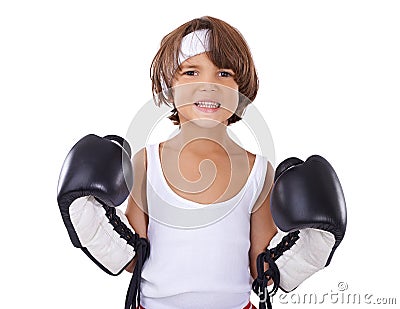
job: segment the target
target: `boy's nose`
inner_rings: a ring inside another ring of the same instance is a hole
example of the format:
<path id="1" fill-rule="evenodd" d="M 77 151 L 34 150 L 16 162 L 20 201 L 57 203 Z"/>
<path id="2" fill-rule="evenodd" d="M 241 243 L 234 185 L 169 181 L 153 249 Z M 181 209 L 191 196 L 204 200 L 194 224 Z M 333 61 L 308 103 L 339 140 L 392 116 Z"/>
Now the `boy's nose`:
<path id="1" fill-rule="evenodd" d="M 204 91 L 217 91 L 218 89 L 218 84 L 210 82 L 203 82 L 199 83 L 199 90 Z"/>

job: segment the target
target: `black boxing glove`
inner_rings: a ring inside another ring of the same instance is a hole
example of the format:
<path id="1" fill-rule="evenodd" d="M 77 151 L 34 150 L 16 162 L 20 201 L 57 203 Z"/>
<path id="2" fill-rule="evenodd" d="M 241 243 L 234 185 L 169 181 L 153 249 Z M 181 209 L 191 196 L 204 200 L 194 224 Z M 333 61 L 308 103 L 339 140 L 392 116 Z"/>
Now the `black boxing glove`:
<path id="1" fill-rule="evenodd" d="M 147 240 L 139 237 L 130 225 L 124 213 L 116 207 L 123 203 L 129 195 L 133 182 L 133 171 L 130 157 L 131 151 L 128 143 L 119 136 L 110 135 L 103 138 L 91 134 L 84 137 L 75 144 L 66 157 L 59 178 L 57 200 L 62 217 L 70 238 L 74 246 L 82 249 L 102 270 L 112 275 L 119 275 L 138 254 L 138 259 L 132 279 L 131 287 L 128 291 L 126 308 L 129 308 L 137 292 L 140 281 L 141 266 L 149 253 L 149 246 Z"/>
<path id="2" fill-rule="evenodd" d="M 343 238 L 346 230 L 347 218 L 346 206 L 343 192 L 338 178 L 334 170 L 327 160 L 320 156 L 314 154 L 304 162 L 297 158 L 289 158 L 282 162 L 276 170 L 275 181 L 271 194 L 270 206 L 273 219 L 278 229 L 278 233 L 274 236 L 265 252 L 260 254 L 257 260 L 258 277 L 253 284 L 253 290 L 264 299 L 274 294 L 279 286 L 285 293 L 293 290 L 309 277 L 318 271 L 329 265 L 333 255 Z M 274 287 L 270 293 L 266 292 L 266 284 L 270 278 L 274 281 Z M 264 272 L 264 263 L 269 263 L 269 269 Z M 260 304 L 260 308 L 265 308 L 265 304 Z"/>

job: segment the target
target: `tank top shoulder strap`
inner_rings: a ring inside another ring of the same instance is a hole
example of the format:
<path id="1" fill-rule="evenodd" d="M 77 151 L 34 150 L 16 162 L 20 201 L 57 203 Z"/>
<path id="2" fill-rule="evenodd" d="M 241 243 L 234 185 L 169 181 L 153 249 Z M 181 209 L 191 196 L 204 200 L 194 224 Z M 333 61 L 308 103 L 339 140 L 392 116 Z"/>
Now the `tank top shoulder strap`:
<path id="1" fill-rule="evenodd" d="M 254 163 L 253 168 L 251 175 L 250 174 L 251 179 L 248 179 L 251 190 L 253 193 L 251 201 L 249 204 L 248 211 L 252 213 L 253 207 L 259 196 L 263 188 L 267 171 L 268 161 L 267 157 L 263 156 L 259 154 L 256 154 L 256 159 Z"/>
<path id="2" fill-rule="evenodd" d="M 159 145 L 158 143 L 156 144 L 150 144 L 146 145 L 146 149 L 147 171 L 147 181 L 157 186 L 158 188 L 161 184 L 160 177 L 158 167 L 158 157 Z"/>

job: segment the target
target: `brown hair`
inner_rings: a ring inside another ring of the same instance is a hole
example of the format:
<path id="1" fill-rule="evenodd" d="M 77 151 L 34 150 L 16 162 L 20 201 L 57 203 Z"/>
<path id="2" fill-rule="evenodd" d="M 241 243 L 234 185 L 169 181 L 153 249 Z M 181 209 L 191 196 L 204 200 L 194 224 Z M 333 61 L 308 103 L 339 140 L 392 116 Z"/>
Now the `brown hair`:
<path id="1" fill-rule="evenodd" d="M 208 16 L 205 16 L 200 18 L 194 19 L 182 25 L 164 37 L 161 42 L 160 47 L 152 62 L 150 70 L 150 75 L 152 82 L 152 91 L 154 100 L 157 106 L 159 106 L 164 103 L 173 108 L 172 113 L 168 118 L 176 125 L 180 124 L 177 109 L 169 104 L 174 101 L 170 90 L 175 72 L 180 69 L 178 61 L 182 38 L 186 35 L 194 31 L 204 29 L 209 29 L 209 43 L 210 50 L 207 54 L 210 60 L 219 68 L 232 69 L 235 73 L 235 80 L 238 85 L 238 90 L 240 95 L 238 107 L 236 111 L 228 120 L 228 125 L 242 119 L 240 116 L 244 110 L 255 98 L 257 94 L 259 84 L 257 74 L 249 48 L 244 38 L 238 30 L 222 20 Z"/>

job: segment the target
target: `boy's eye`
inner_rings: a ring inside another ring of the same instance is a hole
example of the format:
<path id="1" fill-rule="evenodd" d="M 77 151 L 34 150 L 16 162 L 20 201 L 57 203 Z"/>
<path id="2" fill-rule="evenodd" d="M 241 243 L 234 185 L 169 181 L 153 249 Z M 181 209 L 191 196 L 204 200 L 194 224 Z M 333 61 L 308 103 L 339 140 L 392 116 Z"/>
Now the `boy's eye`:
<path id="1" fill-rule="evenodd" d="M 221 77 L 229 77 L 233 76 L 233 73 L 226 71 L 220 71 L 219 74 Z"/>
<path id="2" fill-rule="evenodd" d="M 196 72 L 194 71 L 185 71 L 184 70 L 183 75 L 195 76 L 196 74 Z"/>

